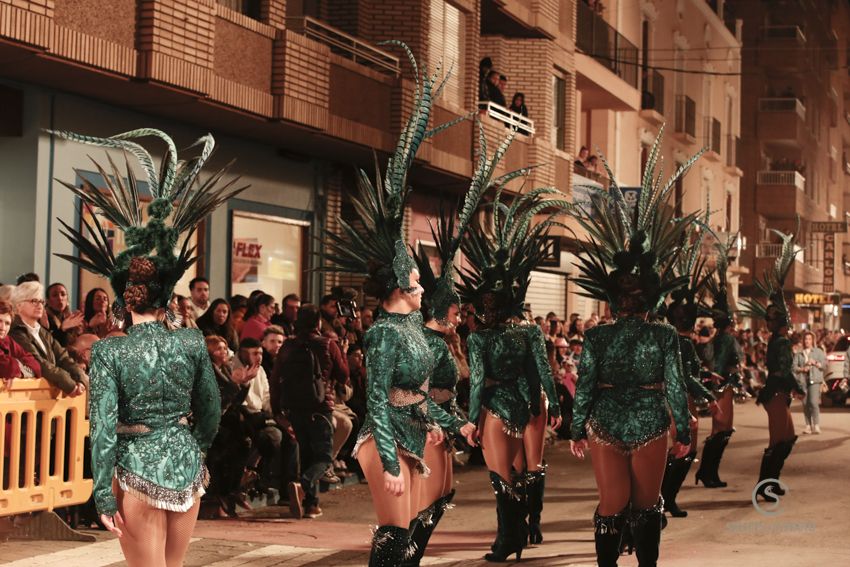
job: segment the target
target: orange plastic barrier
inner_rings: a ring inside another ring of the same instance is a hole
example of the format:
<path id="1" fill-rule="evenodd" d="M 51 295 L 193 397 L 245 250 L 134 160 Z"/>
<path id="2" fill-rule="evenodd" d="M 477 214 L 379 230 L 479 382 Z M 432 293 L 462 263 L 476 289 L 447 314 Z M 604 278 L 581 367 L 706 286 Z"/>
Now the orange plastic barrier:
<path id="1" fill-rule="evenodd" d="M 89 432 L 89 422 L 86 415 L 86 396 L 64 397 L 44 379 L 15 379 L 7 390 L 0 381 L 0 495 L 0 516 L 4 516 L 39 511 L 50 511 L 54 508 L 85 503 L 92 493 L 92 480 L 83 478 L 84 444 Z"/>

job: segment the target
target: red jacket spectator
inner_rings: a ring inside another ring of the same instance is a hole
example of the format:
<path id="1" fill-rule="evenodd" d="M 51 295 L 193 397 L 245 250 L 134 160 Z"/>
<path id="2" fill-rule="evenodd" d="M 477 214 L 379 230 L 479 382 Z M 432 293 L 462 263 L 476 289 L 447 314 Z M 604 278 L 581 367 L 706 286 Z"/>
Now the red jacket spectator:
<path id="1" fill-rule="evenodd" d="M 24 349 L 8 335 L 0 339 L 0 378 L 17 378 L 23 376 L 19 362 L 31 369 L 36 377 L 41 376 L 41 367 L 35 357 Z"/>

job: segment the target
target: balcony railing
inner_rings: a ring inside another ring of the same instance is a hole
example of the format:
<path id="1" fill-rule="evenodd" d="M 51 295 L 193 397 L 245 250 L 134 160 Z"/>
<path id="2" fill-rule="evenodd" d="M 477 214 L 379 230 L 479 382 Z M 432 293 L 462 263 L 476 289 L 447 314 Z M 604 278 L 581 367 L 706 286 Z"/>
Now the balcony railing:
<path id="1" fill-rule="evenodd" d="M 675 129 L 676 133 L 684 133 L 692 137 L 696 137 L 696 105 L 694 100 L 685 95 L 676 95 Z"/>
<path id="2" fill-rule="evenodd" d="M 401 69 L 399 59 L 391 54 L 325 23 L 308 16 L 293 18 L 287 18 L 287 24 L 293 30 L 330 47 L 332 52 L 352 60 L 357 63 L 374 68 L 383 73 L 398 75 Z"/>
<path id="3" fill-rule="evenodd" d="M 805 121 L 806 113 L 806 108 L 799 99 L 791 97 L 786 97 L 782 98 L 759 98 L 759 112 L 796 112 L 801 119 Z"/>
<path id="4" fill-rule="evenodd" d="M 576 44 L 579 50 L 601 63 L 634 88 L 638 88 L 638 49 L 589 6 L 583 2 L 577 2 L 577 39 Z"/>
<path id="5" fill-rule="evenodd" d="M 525 116 L 512 111 L 505 107 L 491 101 L 479 101 L 478 106 L 480 110 L 485 112 L 491 117 L 499 121 L 503 122 L 506 126 L 517 129 L 520 134 L 531 135 L 534 133 L 534 121 Z"/>
<path id="6" fill-rule="evenodd" d="M 783 243 L 761 242 L 756 245 L 756 258 L 773 258 L 777 257 L 781 254 Z M 805 248 L 796 244 L 795 247 L 796 253 L 795 260 L 802 263 L 805 263 Z"/>
<path id="7" fill-rule="evenodd" d="M 574 173 L 601 185 L 603 189 L 608 189 L 610 181 L 607 177 L 600 173 L 588 170 L 587 168 L 578 164 L 574 163 L 573 168 Z M 575 179 L 573 185 L 582 185 L 581 180 L 576 184 Z"/>
<path id="8" fill-rule="evenodd" d="M 805 35 L 800 27 L 795 25 L 769 25 L 761 27 L 762 37 L 764 39 L 789 40 L 794 40 L 801 45 L 806 43 L 806 39 Z"/>
<path id="9" fill-rule="evenodd" d="M 801 191 L 805 191 L 805 185 L 806 181 L 803 175 L 796 171 L 759 171 L 757 174 L 757 185 L 792 185 Z"/>
<path id="10" fill-rule="evenodd" d="M 261 20 L 261 0 L 217 0 L 218 4 L 242 14 L 256 20 Z"/>
<path id="11" fill-rule="evenodd" d="M 731 167 L 739 167 L 740 163 L 739 156 L 740 158 L 740 145 L 741 141 L 739 136 L 731 135 L 727 135 L 726 152 L 726 166 Z"/>
<path id="12" fill-rule="evenodd" d="M 644 83 L 643 87 L 641 108 L 645 110 L 653 110 L 663 115 L 664 111 L 664 89 L 665 85 L 664 76 L 656 70 L 649 71 L 647 70 L 644 76 Z"/>
<path id="13" fill-rule="evenodd" d="M 703 144 L 707 151 L 711 151 L 719 155 L 721 151 L 721 125 L 719 120 L 711 117 L 706 117 L 704 124 L 704 133 Z"/>

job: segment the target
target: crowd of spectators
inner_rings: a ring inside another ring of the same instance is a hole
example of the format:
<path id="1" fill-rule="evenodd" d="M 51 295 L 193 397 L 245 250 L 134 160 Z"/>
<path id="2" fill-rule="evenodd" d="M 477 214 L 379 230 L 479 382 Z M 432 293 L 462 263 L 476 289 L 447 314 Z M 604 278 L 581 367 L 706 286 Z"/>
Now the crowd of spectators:
<path id="1" fill-rule="evenodd" d="M 491 57 L 484 57 L 479 64 L 479 101 L 484 102 L 488 101 L 497 104 L 518 115 L 528 118 L 529 114 L 524 93 L 517 91 L 512 95 L 510 104 L 507 103 L 507 89 L 508 77 L 492 67 L 493 63 Z M 527 135 L 531 132 L 519 128 L 519 133 Z"/>
<path id="2" fill-rule="evenodd" d="M 352 452 L 358 431 L 365 420 L 367 371 L 364 362 L 363 336 L 374 320 L 371 308 L 357 309 L 355 291 L 336 288 L 316 304 L 303 303 L 296 293 L 278 299 L 258 289 L 247 296 L 211 299 L 209 282 L 201 277 L 193 279 L 185 296 L 174 295 L 174 314 L 163 322 L 174 328 L 197 328 L 205 335 L 208 353 L 221 394 L 221 427 L 207 457 L 212 480 L 206 498 L 219 517 L 234 517 L 259 496 L 274 504 L 288 504 L 296 517 L 320 517 L 320 486 L 337 484 L 360 471 Z M 121 324 L 112 317 L 109 293 L 99 287 L 86 293 L 83 311 L 71 310 L 67 288 L 56 282 L 45 289 L 34 274 L 26 274 L 13 286 L 0 286 L 0 375 L 7 385 L 16 378 L 43 377 L 68 396 L 84 395 L 88 388 L 88 372 L 92 344 L 106 337 L 124 334 Z M 574 312 L 565 321 L 553 312 L 532 319 L 541 328 L 566 423 L 551 435 L 568 439 L 572 405 L 585 333 L 595 326 L 610 323 L 610 319 L 593 314 L 586 318 Z M 767 330 L 739 329 L 736 336 L 741 349 L 744 383 L 753 394 L 764 382 Z M 459 369 L 458 402 L 463 412 L 468 409 L 469 377 L 465 340 L 477 327 L 472 306 L 462 306 L 460 326 L 446 340 Z M 700 323 L 693 332 L 698 353 L 708 360 L 714 332 L 709 321 Z M 842 336 L 839 332 L 818 331 L 813 342 L 828 354 Z M 474 450 L 459 444 L 474 464 Z M 795 335 L 792 341 L 801 350 L 802 337 Z"/>

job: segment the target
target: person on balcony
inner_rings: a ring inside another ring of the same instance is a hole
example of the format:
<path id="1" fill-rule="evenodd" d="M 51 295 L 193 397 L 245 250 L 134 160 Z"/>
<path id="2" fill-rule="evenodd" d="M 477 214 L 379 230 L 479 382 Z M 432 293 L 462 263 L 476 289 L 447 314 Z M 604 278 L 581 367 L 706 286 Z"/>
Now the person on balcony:
<path id="1" fill-rule="evenodd" d="M 528 110 L 525 104 L 524 94 L 521 92 L 516 92 L 513 96 L 511 106 L 510 104 L 509 110 L 523 117 L 528 118 Z M 529 131 L 521 128 L 517 132 L 524 135 L 530 135 Z"/>
<path id="2" fill-rule="evenodd" d="M 507 106 L 505 97 L 499 87 L 500 75 L 499 71 L 492 70 L 488 73 L 486 82 L 487 92 L 487 99 L 493 103 L 505 107 Z"/>

